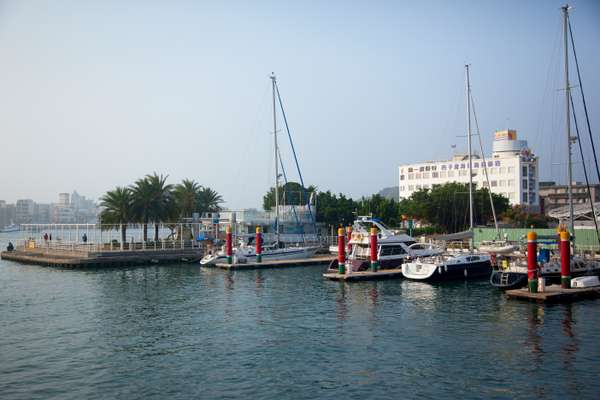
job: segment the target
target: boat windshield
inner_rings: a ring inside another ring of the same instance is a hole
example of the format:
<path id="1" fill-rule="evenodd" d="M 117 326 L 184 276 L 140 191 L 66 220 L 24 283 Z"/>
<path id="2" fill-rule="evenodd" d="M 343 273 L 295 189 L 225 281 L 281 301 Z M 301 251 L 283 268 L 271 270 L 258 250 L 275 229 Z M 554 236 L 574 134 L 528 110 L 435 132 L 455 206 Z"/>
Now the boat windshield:
<path id="1" fill-rule="evenodd" d="M 358 224 L 360 228 L 365 230 L 365 231 L 369 232 L 371 227 L 373 226 L 373 223 L 369 221 L 357 221 Z M 387 230 L 388 229 L 382 222 L 378 221 L 376 222 L 383 228 Z"/>

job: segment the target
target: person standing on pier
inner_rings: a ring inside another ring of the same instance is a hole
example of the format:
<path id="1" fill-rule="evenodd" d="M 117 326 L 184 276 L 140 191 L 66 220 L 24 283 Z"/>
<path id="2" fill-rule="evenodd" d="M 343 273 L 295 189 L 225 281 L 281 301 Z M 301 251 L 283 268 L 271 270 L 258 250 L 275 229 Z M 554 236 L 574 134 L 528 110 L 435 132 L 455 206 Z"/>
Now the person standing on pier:
<path id="1" fill-rule="evenodd" d="M 87 235 L 85 232 L 82 237 L 82 240 L 84 244 L 87 242 Z"/>

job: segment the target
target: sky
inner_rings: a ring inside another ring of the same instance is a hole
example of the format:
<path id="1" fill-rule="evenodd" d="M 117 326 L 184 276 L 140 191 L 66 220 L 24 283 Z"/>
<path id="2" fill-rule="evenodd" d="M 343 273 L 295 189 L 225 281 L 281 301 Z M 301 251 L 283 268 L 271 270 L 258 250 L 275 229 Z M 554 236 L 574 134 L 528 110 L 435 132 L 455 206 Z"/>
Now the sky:
<path id="1" fill-rule="evenodd" d="M 484 147 L 489 155 L 495 129 L 514 128 L 540 158 L 540 179 L 566 181 L 566 161 L 560 1 L 299 1 L 295 2 L 231 1 L 0 1 L 0 126 L 2 149 L 0 160 L 0 199 L 12 202 L 25 197 L 41 202 L 57 201 L 57 193 L 76 191 L 95 199 L 114 187 L 127 185 L 150 172 L 168 175 L 170 184 L 190 178 L 221 193 L 229 208 L 260 207 L 264 194 L 274 182 L 271 87 L 270 72 L 276 74 L 305 183 L 354 197 L 367 196 L 385 187 L 397 185 L 399 164 L 449 158 L 455 143 L 458 151 L 466 148 L 466 126 L 464 64 L 470 64 L 472 88 Z M 573 1 L 571 18 L 595 143 L 600 146 L 600 59 L 600 1 Z M 290 180 L 297 180 L 285 131 L 279 131 L 280 146 Z M 580 157 L 576 152 L 576 178 L 582 179 Z M 585 120 L 577 99 L 579 124 Z M 589 159 L 589 140 L 583 144 Z"/>

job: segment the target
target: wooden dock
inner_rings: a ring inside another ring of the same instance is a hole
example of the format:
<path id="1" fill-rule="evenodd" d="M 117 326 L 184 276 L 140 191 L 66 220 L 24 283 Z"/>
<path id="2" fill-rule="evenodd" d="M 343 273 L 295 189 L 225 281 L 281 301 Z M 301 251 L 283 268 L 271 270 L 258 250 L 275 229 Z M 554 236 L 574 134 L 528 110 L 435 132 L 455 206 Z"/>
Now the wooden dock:
<path id="1" fill-rule="evenodd" d="M 403 278 L 403 275 L 401 269 L 388 269 L 378 270 L 377 272 L 367 271 L 352 272 L 351 274 L 340 274 L 336 272 L 331 272 L 323 274 L 323 277 L 329 280 L 340 281 L 364 281 L 373 280 L 396 279 Z"/>
<path id="2" fill-rule="evenodd" d="M 326 256 L 316 256 L 308 259 L 290 260 L 268 261 L 264 261 L 260 263 L 239 263 L 235 264 L 219 263 L 211 265 L 203 265 L 206 267 L 215 267 L 227 270 L 252 270 L 273 269 L 282 268 L 299 267 L 315 265 L 327 265 L 337 257 L 328 255 Z"/>
<path id="3" fill-rule="evenodd" d="M 570 302 L 582 299 L 595 298 L 600 297 L 600 287 L 580 288 L 564 289 L 559 285 L 551 285 L 546 287 L 544 292 L 533 293 L 529 292 L 527 288 L 508 290 L 505 293 L 509 299 L 517 299 L 537 302 L 541 303 L 548 302 Z"/>
<path id="4" fill-rule="evenodd" d="M 54 251 L 50 252 L 36 249 L 27 251 L 23 250 L 7 251 L 0 253 L 0 258 L 26 264 L 30 264 L 55 267 L 73 268 L 96 267 L 123 267 L 137 265 L 143 265 L 173 263 L 178 262 L 198 262 L 202 256 L 203 252 L 202 248 L 185 248 L 181 249 L 149 250 L 132 250 L 88 253 L 82 253 L 63 251 Z"/>

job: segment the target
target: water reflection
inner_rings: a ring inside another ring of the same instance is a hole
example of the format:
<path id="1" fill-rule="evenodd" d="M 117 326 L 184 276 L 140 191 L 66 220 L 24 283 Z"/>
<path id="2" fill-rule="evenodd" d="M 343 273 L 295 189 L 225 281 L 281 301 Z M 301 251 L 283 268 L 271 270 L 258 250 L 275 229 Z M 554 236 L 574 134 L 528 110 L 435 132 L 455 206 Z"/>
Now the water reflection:
<path id="1" fill-rule="evenodd" d="M 348 285 L 346 282 L 340 281 L 338 285 L 338 289 L 336 296 L 336 318 L 338 322 L 342 322 L 346 320 L 348 312 L 348 306 L 346 302 L 346 292 Z M 338 329 L 342 326 L 338 325 Z"/>

